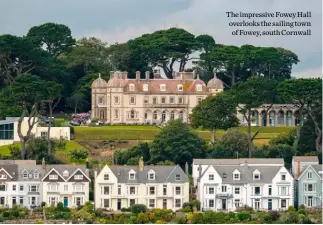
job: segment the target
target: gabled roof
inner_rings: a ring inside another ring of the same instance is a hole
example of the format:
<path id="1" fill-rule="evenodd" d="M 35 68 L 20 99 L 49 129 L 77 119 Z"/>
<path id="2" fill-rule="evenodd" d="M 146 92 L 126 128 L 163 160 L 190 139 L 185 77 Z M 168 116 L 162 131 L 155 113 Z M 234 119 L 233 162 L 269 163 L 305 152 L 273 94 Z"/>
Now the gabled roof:
<path id="1" fill-rule="evenodd" d="M 181 174 L 181 181 L 176 181 L 178 183 L 190 182 L 187 176 L 184 172 L 178 165 L 176 166 L 152 166 L 148 165 L 148 166 L 145 165 L 142 171 L 140 170 L 138 166 L 129 166 L 111 165 L 113 166 L 108 166 L 116 177 L 117 177 L 118 181 L 118 183 L 156 183 L 175 182 L 175 173 L 176 174 Z M 148 177 L 148 173 L 151 169 L 155 171 L 155 180 L 149 180 Z M 135 178 L 135 180 L 129 180 L 129 172 L 132 170 L 136 173 Z"/>
<path id="2" fill-rule="evenodd" d="M 196 165 L 241 165 L 246 163 L 244 162 L 246 162 L 251 165 L 254 164 L 278 164 L 283 166 L 284 164 L 284 159 L 282 158 L 249 158 L 229 159 L 225 159 L 216 158 L 212 159 L 193 159 L 193 164 Z"/>
<path id="3" fill-rule="evenodd" d="M 230 166 L 210 166 L 208 167 L 213 167 L 216 171 L 221 177 L 222 181 L 222 183 L 227 184 L 233 184 L 250 183 L 248 184 L 257 183 L 271 183 L 273 179 L 282 167 L 283 166 L 256 166 L 256 168 L 261 174 L 260 180 L 254 180 L 253 178 L 253 174 L 255 170 L 255 167 L 234 166 L 228 165 Z M 237 169 L 240 173 L 240 180 L 234 180 L 233 177 L 233 172 Z M 224 179 L 223 174 L 227 174 L 225 178 Z M 205 172 L 208 170 L 206 168 Z M 202 176 L 205 174 L 204 172 Z"/>
<path id="4" fill-rule="evenodd" d="M 66 181 L 66 180 L 55 168 L 51 168 L 44 176 L 42 179 L 43 180 L 47 178 L 51 173 L 53 170 L 62 180 Z"/>
<path id="5" fill-rule="evenodd" d="M 17 181 L 18 179 L 18 166 L 16 165 L 11 165 L 5 164 L 7 165 L 0 165 L 0 168 L 7 174 L 11 176 L 9 176 L 11 179 L 11 181 Z"/>
<path id="6" fill-rule="evenodd" d="M 319 156 L 293 156 L 293 159 L 291 159 L 295 162 L 297 162 L 299 160 L 301 162 L 312 162 L 316 163 L 316 162 L 318 163 L 319 162 L 318 157 Z"/>
<path id="7" fill-rule="evenodd" d="M 301 180 L 300 179 L 305 173 L 309 168 L 312 168 L 318 177 L 320 177 L 321 181 L 323 179 L 323 175 L 322 173 L 323 169 L 322 167 L 323 165 L 321 164 L 317 164 L 319 165 L 309 165 L 305 167 L 304 168 L 297 180 Z"/>
<path id="8" fill-rule="evenodd" d="M 87 181 L 91 181 L 91 180 L 88 175 L 89 174 L 84 173 L 86 172 L 81 170 L 83 169 L 77 168 L 69 177 L 69 178 L 65 180 L 67 181 L 73 177 L 78 171 L 81 172 L 84 176 L 85 177 L 89 180 Z M 68 170 L 64 170 L 62 174 L 62 176 L 64 172 Z"/>

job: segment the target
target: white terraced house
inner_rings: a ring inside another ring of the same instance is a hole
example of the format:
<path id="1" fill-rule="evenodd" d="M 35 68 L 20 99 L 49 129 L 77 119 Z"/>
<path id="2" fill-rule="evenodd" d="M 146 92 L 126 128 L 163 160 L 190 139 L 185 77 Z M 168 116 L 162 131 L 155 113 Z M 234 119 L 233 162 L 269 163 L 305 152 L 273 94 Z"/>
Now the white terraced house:
<path id="1" fill-rule="evenodd" d="M 202 210 L 225 211 L 234 211 L 238 208 L 247 205 L 257 210 L 285 210 L 294 204 L 294 179 L 287 169 L 281 165 L 266 165 L 266 162 L 262 165 L 249 165 L 246 159 L 244 164 L 232 165 L 209 165 L 200 175 L 197 180 L 197 197 L 200 201 Z"/>
<path id="2" fill-rule="evenodd" d="M 95 172 L 95 185 L 94 189 L 95 203 L 95 208 L 103 208 L 111 210 L 121 210 L 121 208 L 127 208 L 135 204 L 143 204 L 147 206 L 147 208 L 159 208 L 175 210 L 182 208 L 183 203 L 189 201 L 189 179 L 180 166 L 144 166 L 143 158 L 139 158 L 139 166 L 119 166 L 115 165 L 109 166 L 105 166 L 99 173 Z"/>
<path id="3" fill-rule="evenodd" d="M 40 206 L 43 201 L 48 205 L 57 205 L 58 202 L 62 202 L 65 207 L 70 207 L 72 208 L 83 204 L 89 200 L 89 184 L 90 180 L 88 176 L 88 171 L 84 166 L 70 165 L 66 164 L 62 165 L 46 165 L 44 161 L 43 161 L 42 165 L 36 165 L 36 160 L 0 160 L 0 206 L 10 208 L 14 205 L 19 205 L 23 207 L 31 208 Z"/>

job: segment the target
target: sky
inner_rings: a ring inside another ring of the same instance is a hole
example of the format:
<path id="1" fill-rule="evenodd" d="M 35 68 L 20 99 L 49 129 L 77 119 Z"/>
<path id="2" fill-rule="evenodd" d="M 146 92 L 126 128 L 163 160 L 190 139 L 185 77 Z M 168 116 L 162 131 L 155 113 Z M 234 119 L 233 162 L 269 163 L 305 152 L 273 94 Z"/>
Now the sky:
<path id="1" fill-rule="evenodd" d="M 50 22 L 64 24 L 70 27 L 73 36 L 77 38 L 95 36 L 111 44 L 125 42 L 146 33 L 150 33 L 160 29 L 166 29 L 172 27 L 183 28 L 195 35 L 206 34 L 213 36 L 217 43 L 240 46 L 246 44 L 261 46 L 282 47 L 290 50 L 298 55 L 300 62 L 292 69 L 292 77 L 322 77 L 322 0 L 192 0 L 57 0 L 53 1 L 47 0 L 30 0 L 26 1 L 12 0 L 0 0 L 0 34 L 25 35 L 31 27 Z M 290 21 L 306 21 L 311 23 L 311 27 L 293 28 L 286 27 L 277 29 L 284 30 L 311 29 L 311 36 L 262 36 L 258 37 L 249 35 L 243 36 L 232 35 L 232 31 L 239 29 L 251 31 L 256 30 L 272 30 L 278 28 L 264 27 L 230 27 L 228 22 L 251 21 L 278 21 L 283 20 Z M 258 18 L 252 19 L 227 17 L 226 12 L 243 13 L 274 13 L 279 12 L 284 13 L 311 12 L 311 18 L 298 18 L 294 19 L 286 18 Z"/>

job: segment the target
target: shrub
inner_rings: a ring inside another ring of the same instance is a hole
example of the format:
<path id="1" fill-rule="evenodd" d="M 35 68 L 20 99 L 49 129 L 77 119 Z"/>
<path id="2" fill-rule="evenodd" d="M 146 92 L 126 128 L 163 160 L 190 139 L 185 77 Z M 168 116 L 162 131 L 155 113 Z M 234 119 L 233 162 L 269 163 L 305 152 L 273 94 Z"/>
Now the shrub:
<path id="1" fill-rule="evenodd" d="M 113 220 L 106 220 L 106 224 L 117 224 L 117 222 Z"/>
<path id="2" fill-rule="evenodd" d="M 305 209 L 305 205 L 303 204 L 302 203 L 299 207 L 299 209 Z"/>
<path id="3" fill-rule="evenodd" d="M 132 210 L 129 208 L 121 208 L 121 212 L 130 212 Z"/>
<path id="4" fill-rule="evenodd" d="M 191 222 L 193 224 L 203 224 L 204 222 L 204 220 L 203 213 L 193 213 L 192 219 Z"/>
<path id="5" fill-rule="evenodd" d="M 3 217 L 6 218 L 8 218 L 10 216 L 10 212 L 8 211 L 4 211 L 3 213 Z"/>
<path id="6" fill-rule="evenodd" d="M 102 217 L 99 221 L 100 224 L 106 224 L 107 222 L 107 220 L 103 218 Z"/>
<path id="7" fill-rule="evenodd" d="M 175 221 L 176 221 L 177 224 L 187 224 L 187 217 L 185 216 L 180 216 L 176 217 Z"/>
<path id="8" fill-rule="evenodd" d="M 44 220 L 41 220 L 39 219 L 35 221 L 35 224 L 44 224 Z"/>
<path id="9" fill-rule="evenodd" d="M 149 222 L 149 219 L 146 213 L 141 212 L 141 214 L 140 212 L 137 216 L 137 220 L 136 218 L 137 223 L 143 224 Z"/>
<path id="10" fill-rule="evenodd" d="M 190 206 L 186 206 L 186 207 L 182 209 L 182 212 L 192 212 L 192 208 Z"/>
<path id="11" fill-rule="evenodd" d="M 166 221 L 160 220 L 156 220 L 156 224 L 164 224 L 165 222 Z"/>
<path id="12" fill-rule="evenodd" d="M 41 207 L 45 207 L 46 206 L 46 202 L 42 202 L 41 205 Z"/>
<path id="13" fill-rule="evenodd" d="M 3 217 L 0 217 L 0 222 L 4 222 L 5 221 Z"/>
<path id="14" fill-rule="evenodd" d="M 71 151 L 70 154 L 72 159 L 77 160 L 85 160 L 88 156 L 88 151 L 85 149 L 75 149 Z"/>
<path id="15" fill-rule="evenodd" d="M 245 221 L 249 220 L 251 215 L 250 212 L 246 211 L 242 211 L 242 212 L 237 213 L 237 218 L 241 221 Z"/>
<path id="16" fill-rule="evenodd" d="M 200 211 L 201 205 L 200 201 L 196 200 L 193 200 L 192 203 L 192 208 L 196 208 L 199 212 Z"/>
<path id="17" fill-rule="evenodd" d="M 298 212 L 298 214 L 302 214 L 306 216 L 308 212 L 304 209 L 299 209 Z"/>
<path id="18" fill-rule="evenodd" d="M 144 213 L 147 211 L 147 207 L 145 205 L 141 204 L 135 204 L 131 206 L 131 212 L 135 214 Z"/>
<path id="19" fill-rule="evenodd" d="M 193 206 L 191 202 L 184 202 L 182 208 L 186 208 L 187 206 L 191 208 L 193 207 L 191 206 Z"/>
<path id="20" fill-rule="evenodd" d="M 277 221 L 279 219 L 280 215 L 278 211 L 269 211 L 268 213 L 270 216 L 272 220 L 273 221 Z"/>
<path id="21" fill-rule="evenodd" d="M 64 208 L 64 206 L 62 202 L 58 202 L 57 205 L 57 207 L 56 207 L 58 211 L 62 211 Z"/>
<path id="22" fill-rule="evenodd" d="M 295 212 L 296 210 L 293 206 L 289 206 L 288 209 L 289 212 Z"/>

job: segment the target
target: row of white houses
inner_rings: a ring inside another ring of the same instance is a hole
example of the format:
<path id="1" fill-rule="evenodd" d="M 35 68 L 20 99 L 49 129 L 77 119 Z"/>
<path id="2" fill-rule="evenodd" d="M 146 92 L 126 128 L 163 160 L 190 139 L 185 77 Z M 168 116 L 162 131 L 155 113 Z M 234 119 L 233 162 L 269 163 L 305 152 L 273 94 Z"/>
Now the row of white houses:
<path id="1" fill-rule="evenodd" d="M 318 165 L 317 157 L 307 156 L 309 157 L 293 157 L 292 173 L 284 167 L 284 159 L 276 158 L 264 159 L 260 158 L 220 159 L 193 159 L 192 169 L 193 185 L 196 192 L 190 196 L 190 184 L 188 176 L 188 163 L 185 167 L 185 173 L 179 165 L 169 166 L 163 166 L 145 165 L 141 156 L 138 166 L 116 165 L 110 166 L 106 165 L 99 171 L 94 171 L 93 187 L 94 193 L 94 208 L 103 208 L 107 210 L 116 211 L 129 207 L 135 204 L 145 204 L 149 209 L 156 208 L 170 209 L 174 211 L 182 208 L 184 202 L 188 202 L 195 196 L 201 203 L 201 210 L 226 211 L 234 211 L 246 205 L 257 210 L 285 210 L 292 206 L 303 204 L 307 207 L 322 207 L 322 165 Z M 0 207 L 11 207 L 16 204 L 29 208 L 40 206 L 43 201 L 48 205 L 56 205 L 61 201 L 65 207 L 74 207 L 85 204 L 89 199 L 90 180 L 89 173 L 85 166 L 69 165 L 46 165 L 44 161 L 41 165 L 36 165 L 35 160 L 0 160 Z"/>

